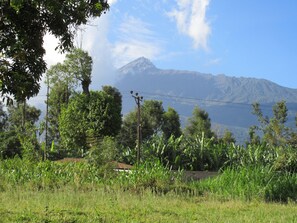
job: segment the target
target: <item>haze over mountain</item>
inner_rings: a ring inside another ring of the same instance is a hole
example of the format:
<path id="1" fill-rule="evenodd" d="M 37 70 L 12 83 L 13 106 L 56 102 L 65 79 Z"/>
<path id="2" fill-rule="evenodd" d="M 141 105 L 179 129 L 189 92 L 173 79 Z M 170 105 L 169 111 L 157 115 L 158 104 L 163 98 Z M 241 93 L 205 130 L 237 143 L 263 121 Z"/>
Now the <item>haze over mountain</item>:
<path id="1" fill-rule="evenodd" d="M 260 102 L 264 114 L 271 114 L 271 106 L 277 102 L 282 100 L 286 101 L 289 108 L 290 123 L 297 112 L 297 89 L 286 88 L 264 79 L 238 77 L 230 77 L 223 74 L 219 75 L 205 74 L 193 71 L 165 70 L 159 69 L 147 58 L 141 57 L 118 69 L 121 79 L 116 83 L 116 87 L 121 91 L 124 96 L 128 94 L 132 90 L 137 91 L 147 99 L 162 100 L 165 110 L 169 106 L 175 108 L 181 116 L 182 123 L 184 124 L 186 120 L 192 113 L 194 106 L 198 106 L 206 110 L 209 114 L 214 128 L 227 128 L 232 131 L 238 136 L 246 134 L 248 127 L 257 123 L 256 118 L 251 114 L 252 108 L 251 104 L 255 102 Z M 123 115 L 136 105 L 131 97 L 124 97 L 123 104 Z"/>

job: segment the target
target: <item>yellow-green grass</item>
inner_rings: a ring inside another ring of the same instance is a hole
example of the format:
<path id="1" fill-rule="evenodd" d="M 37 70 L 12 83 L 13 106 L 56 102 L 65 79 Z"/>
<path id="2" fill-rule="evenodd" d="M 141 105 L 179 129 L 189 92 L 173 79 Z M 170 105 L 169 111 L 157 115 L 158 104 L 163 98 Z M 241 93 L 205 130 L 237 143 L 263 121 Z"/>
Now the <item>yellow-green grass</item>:
<path id="1" fill-rule="evenodd" d="M 77 190 L 65 187 L 56 191 L 35 191 L 19 189 L 9 190 L 0 193 L 0 222 L 130 222 L 226 222 L 297 222 L 297 205 L 293 203 L 284 204 L 278 203 L 268 203 L 257 201 L 248 202 L 236 200 L 221 201 L 211 196 L 197 196 L 177 195 L 173 193 L 169 193 L 165 195 L 156 195 L 148 191 L 139 194 L 104 188 L 99 188 L 87 191 Z"/>

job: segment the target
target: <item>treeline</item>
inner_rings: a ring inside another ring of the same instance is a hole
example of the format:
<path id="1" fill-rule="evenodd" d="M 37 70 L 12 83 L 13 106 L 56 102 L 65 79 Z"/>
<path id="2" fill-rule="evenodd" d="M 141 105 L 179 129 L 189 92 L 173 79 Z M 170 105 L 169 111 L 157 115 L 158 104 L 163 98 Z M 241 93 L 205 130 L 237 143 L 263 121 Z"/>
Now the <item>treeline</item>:
<path id="1" fill-rule="evenodd" d="M 137 109 L 133 110 L 123 117 L 121 113 L 122 107 L 122 95 L 116 88 L 104 85 L 100 91 L 94 91 L 88 90 L 92 80 L 92 58 L 83 49 L 73 49 L 66 57 L 65 61 L 52 66 L 46 73 L 46 84 L 48 88 L 46 104 L 48 109 L 44 120 L 39 120 L 40 110 L 31 106 L 27 105 L 25 101 L 18 101 L 4 109 L 2 103 L 0 107 L 0 155 L 2 159 L 12 158 L 17 156 L 28 160 L 55 160 L 67 157 L 85 158 L 96 165 L 101 165 L 116 160 L 135 165 L 136 159 L 137 119 Z M 181 128 L 179 115 L 174 108 L 164 109 L 161 101 L 151 100 L 145 100 L 141 106 L 141 126 L 142 140 L 141 157 L 142 161 L 159 160 L 164 166 L 168 165 L 175 169 L 208 170 L 217 170 L 223 167 L 233 165 L 246 165 L 258 163 L 271 164 L 277 169 L 285 169 L 291 171 L 296 171 L 296 153 L 297 133 L 286 125 L 287 117 L 287 110 L 286 103 L 282 101 L 275 104 L 272 117 L 266 117 L 262 112 L 259 104 L 255 103 L 253 107 L 253 113 L 258 117 L 259 125 L 250 127 L 249 139 L 244 146 L 237 145 L 231 132 L 227 130 L 220 138 L 211 128 L 211 121 L 208 113 L 198 107 L 194 108 L 193 113 L 184 129 Z M 77 91 L 80 86 L 83 92 Z"/>

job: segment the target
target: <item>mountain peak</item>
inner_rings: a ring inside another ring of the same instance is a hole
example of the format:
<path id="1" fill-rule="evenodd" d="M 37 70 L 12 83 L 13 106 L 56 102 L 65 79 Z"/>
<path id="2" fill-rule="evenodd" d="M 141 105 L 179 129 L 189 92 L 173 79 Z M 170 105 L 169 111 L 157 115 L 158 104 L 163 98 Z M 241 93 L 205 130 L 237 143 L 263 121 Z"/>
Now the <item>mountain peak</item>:
<path id="1" fill-rule="evenodd" d="M 119 69 L 121 73 L 133 73 L 146 71 L 150 70 L 151 71 L 157 69 L 153 63 L 148 59 L 144 57 L 141 57 L 131 62 L 124 66 Z"/>

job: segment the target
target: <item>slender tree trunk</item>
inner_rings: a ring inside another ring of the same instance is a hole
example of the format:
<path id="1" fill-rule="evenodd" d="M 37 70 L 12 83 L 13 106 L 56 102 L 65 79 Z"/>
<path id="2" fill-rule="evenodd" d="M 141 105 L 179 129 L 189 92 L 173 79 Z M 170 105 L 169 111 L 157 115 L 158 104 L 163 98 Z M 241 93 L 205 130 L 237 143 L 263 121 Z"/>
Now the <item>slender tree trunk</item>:
<path id="1" fill-rule="evenodd" d="M 89 86 L 91 82 L 88 80 L 84 80 L 83 79 L 82 84 L 83 93 L 87 95 L 88 96 L 90 96 L 89 87 Z"/>

